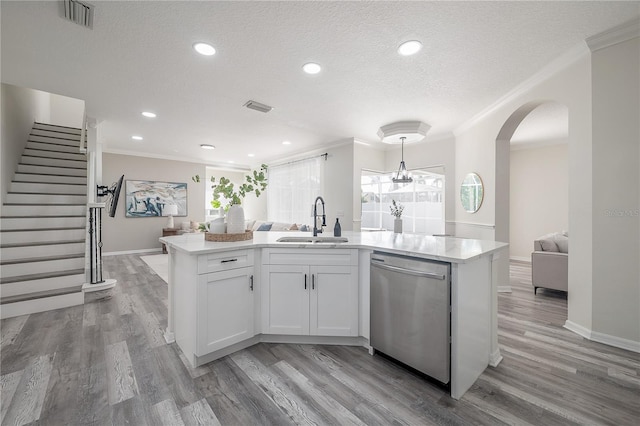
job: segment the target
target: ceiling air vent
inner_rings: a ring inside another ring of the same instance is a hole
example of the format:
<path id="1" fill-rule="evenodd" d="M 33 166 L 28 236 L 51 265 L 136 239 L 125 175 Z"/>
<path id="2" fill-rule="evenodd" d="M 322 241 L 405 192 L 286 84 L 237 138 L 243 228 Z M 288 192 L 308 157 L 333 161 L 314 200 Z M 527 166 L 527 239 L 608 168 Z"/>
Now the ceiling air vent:
<path id="1" fill-rule="evenodd" d="M 269 112 L 274 108 L 272 107 L 252 100 L 248 100 L 243 106 L 247 107 L 247 108 L 251 109 L 265 113 Z"/>
<path id="2" fill-rule="evenodd" d="M 90 29 L 93 27 L 93 22 L 94 6 L 92 5 L 75 0 L 63 0 L 64 12 L 65 17 L 75 23 Z"/>

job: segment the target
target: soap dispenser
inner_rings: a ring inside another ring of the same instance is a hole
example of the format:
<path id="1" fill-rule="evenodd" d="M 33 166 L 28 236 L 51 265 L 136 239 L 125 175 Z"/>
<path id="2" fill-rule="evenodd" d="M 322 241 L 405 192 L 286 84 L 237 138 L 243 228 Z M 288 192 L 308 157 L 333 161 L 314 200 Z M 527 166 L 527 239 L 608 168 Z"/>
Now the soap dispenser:
<path id="1" fill-rule="evenodd" d="M 341 226 L 338 218 L 336 218 L 336 222 L 334 228 L 334 236 L 338 237 L 341 236 Z"/>

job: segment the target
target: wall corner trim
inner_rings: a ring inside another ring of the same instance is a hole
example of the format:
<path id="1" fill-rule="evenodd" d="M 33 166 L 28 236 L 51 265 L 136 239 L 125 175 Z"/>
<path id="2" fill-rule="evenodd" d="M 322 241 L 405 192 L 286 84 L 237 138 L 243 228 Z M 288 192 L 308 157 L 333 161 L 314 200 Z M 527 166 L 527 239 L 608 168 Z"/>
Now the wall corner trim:
<path id="1" fill-rule="evenodd" d="M 640 19 L 636 18 L 593 36 L 586 39 L 586 42 L 589 48 L 592 52 L 609 47 L 613 45 L 627 41 L 640 36 Z"/>

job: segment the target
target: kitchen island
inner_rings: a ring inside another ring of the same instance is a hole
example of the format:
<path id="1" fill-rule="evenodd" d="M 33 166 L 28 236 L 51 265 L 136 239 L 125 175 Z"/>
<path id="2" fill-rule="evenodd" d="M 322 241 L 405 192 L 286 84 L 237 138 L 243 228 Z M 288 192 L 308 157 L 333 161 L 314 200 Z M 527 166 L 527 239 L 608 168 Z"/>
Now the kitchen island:
<path id="1" fill-rule="evenodd" d="M 344 232 L 349 241 L 340 243 L 278 242 L 281 237 L 310 236 L 300 232 L 255 232 L 252 240 L 229 243 L 206 242 L 202 233 L 160 238 L 169 248 L 169 282 L 168 325 L 165 337 L 168 342 L 175 340 L 192 366 L 201 365 L 259 342 L 272 342 L 358 345 L 369 348 L 370 328 L 369 258 L 374 251 L 444 262 L 451 264 L 451 396 L 459 399 L 488 365 L 497 365 L 501 359 L 497 343 L 497 296 L 493 263 L 506 244 L 492 241 L 383 232 Z"/>

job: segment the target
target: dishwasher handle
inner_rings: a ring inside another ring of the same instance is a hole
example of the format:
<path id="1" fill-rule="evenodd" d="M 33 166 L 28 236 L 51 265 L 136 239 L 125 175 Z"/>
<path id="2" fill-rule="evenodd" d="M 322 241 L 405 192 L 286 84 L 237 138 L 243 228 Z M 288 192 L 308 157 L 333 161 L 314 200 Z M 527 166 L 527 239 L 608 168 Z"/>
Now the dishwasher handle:
<path id="1" fill-rule="evenodd" d="M 435 273 L 418 271 L 402 268 L 381 263 L 375 259 L 371 259 L 371 266 L 396 272 L 417 276 L 430 278 L 440 280 L 445 280 L 445 274 L 439 274 Z"/>

